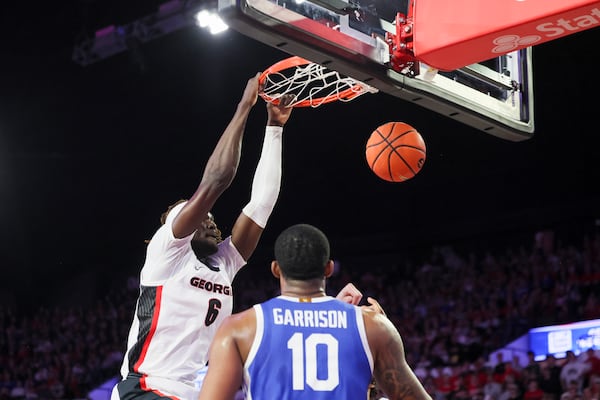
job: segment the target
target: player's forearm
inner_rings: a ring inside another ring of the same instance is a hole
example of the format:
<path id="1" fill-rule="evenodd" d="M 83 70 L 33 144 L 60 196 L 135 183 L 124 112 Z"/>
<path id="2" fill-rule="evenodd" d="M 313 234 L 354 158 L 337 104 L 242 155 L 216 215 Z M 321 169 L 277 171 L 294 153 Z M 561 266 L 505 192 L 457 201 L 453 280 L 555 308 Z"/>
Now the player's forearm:
<path id="1" fill-rule="evenodd" d="M 224 189 L 230 185 L 234 178 L 240 161 L 243 137 L 247 119 L 252 106 L 242 101 L 238 106 L 234 115 L 219 140 L 214 150 L 207 163 L 204 174 L 204 178 L 208 180 L 212 180 Z"/>
<path id="2" fill-rule="evenodd" d="M 259 226 L 264 228 L 277 200 L 280 191 L 282 170 L 281 171 L 282 148 L 282 138 L 283 128 L 278 126 L 267 126 L 265 130 L 265 135 L 259 162 L 257 166 L 253 180 L 250 202 L 244 207 L 243 212 Z"/>

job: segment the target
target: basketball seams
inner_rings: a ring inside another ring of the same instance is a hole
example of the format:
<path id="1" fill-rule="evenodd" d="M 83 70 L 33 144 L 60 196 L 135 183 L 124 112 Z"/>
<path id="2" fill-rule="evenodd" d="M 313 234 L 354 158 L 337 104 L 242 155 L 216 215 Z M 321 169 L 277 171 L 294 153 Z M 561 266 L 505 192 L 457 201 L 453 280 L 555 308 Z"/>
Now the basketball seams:
<path id="1" fill-rule="evenodd" d="M 376 154 L 374 158 L 373 163 L 373 164 L 369 167 L 374 168 L 377 163 L 377 162 L 385 151 L 389 149 L 389 147 L 384 147 L 383 149 L 379 150 L 380 151 Z"/>
<path id="2" fill-rule="evenodd" d="M 408 169 L 412 172 L 413 176 L 417 174 L 416 173 L 413 168 L 403 155 L 401 154 L 394 148 L 392 148 L 390 152 L 390 155 L 388 159 L 388 165 L 391 170 L 391 164 L 392 166 L 391 159 L 392 155 L 396 155 L 405 165 Z"/>
<path id="3" fill-rule="evenodd" d="M 389 144 L 391 146 L 396 141 L 404 139 L 406 135 L 410 133 L 414 133 L 416 135 L 420 136 L 418 132 L 414 129 L 410 129 L 402 133 L 397 134 L 397 137 L 396 137 L 390 141 L 389 142 L 389 138 L 394 131 L 392 127 L 389 131 L 386 136 L 378 129 L 373 133 L 378 133 L 381 137 L 382 141 L 380 142 L 375 143 L 371 144 L 375 146 L 380 145 L 385 142 Z M 405 144 L 400 145 L 403 146 L 410 146 L 412 145 Z M 415 146 L 414 148 L 420 148 L 416 146 Z"/>
<path id="4" fill-rule="evenodd" d="M 395 177 L 392 167 L 393 163 L 391 161 L 392 156 L 395 154 L 399 157 L 402 162 L 408 167 L 411 172 L 413 172 L 413 177 L 415 174 L 411 167 L 401 155 L 397 153 L 392 149 L 391 149 L 390 153 L 389 153 L 387 166 L 388 168 L 388 173 L 391 181 L 398 182 L 396 181 L 401 181 L 411 178 L 409 177 L 404 177 L 403 175 L 399 175 L 405 179 L 396 180 Z"/>
<path id="5" fill-rule="evenodd" d="M 423 139 L 419 133 L 414 128 L 407 124 L 402 122 L 390 122 L 380 126 L 373 131 L 366 145 L 366 153 L 367 163 L 372 171 L 382 179 L 393 182 L 399 182 L 407 180 L 415 176 L 421 169 L 426 157 L 426 147 Z"/>

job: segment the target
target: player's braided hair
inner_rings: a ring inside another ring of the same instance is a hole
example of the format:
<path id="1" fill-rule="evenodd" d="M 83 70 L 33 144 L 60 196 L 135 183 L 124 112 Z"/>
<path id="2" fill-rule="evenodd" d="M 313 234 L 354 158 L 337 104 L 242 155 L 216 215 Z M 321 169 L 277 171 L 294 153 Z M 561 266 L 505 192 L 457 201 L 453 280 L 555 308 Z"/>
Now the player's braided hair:
<path id="1" fill-rule="evenodd" d="M 161 225 L 164 225 L 166 222 L 167 217 L 171 210 L 178 205 L 188 200 L 186 199 L 181 199 L 176 202 L 170 205 L 165 212 L 162 213 L 160 219 Z"/>
<path id="2" fill-rule="evenodd" d="M 188 200 L 186 199 L 181 199 L 176 202 L 170 205 L 165 212 L 162 213 L 160 219 L 161 225 L 165 225 L 167 217 L 171 210 L 178 205 Z M 146 239 L 145 238 L 144 243 L 148 244 L 150 241 L 150 239 Z"/>

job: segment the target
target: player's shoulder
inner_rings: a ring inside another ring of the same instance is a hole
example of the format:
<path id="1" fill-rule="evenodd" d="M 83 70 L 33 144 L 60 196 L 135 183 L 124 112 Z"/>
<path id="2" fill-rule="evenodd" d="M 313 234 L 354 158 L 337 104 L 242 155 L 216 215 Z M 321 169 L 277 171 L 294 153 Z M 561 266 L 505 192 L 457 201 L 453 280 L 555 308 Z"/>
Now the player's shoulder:
<path id="1" fill-rule="evenodd" d="M 251 308 L 246 310 L 229 316 L 223 321 L 218 330 L 216 337 L 220 340 L 233 340 L 243 353 L 243 354 L 247 355 L 252 342 L 255 336 L 257 328 L 256 318 L 254 309 Z"/>
<path id="2" fill-rule="evenodd" d="M 240 312 L 235 313 L 226 317 L 221 326 L 225 326 L 229 329 L 242 329 L 252 323 L 255 325 L 256 323 L 256 315 L 254 307 L 250 307 L 250 308 Z"/>
<path id="3" fill-rule="evenodd" d="M 361 310 L 367 334 L 369 336 L 389 337 L 400 338 L 400 334 L 395 326 L 387 316 L 362 306 Z"/>

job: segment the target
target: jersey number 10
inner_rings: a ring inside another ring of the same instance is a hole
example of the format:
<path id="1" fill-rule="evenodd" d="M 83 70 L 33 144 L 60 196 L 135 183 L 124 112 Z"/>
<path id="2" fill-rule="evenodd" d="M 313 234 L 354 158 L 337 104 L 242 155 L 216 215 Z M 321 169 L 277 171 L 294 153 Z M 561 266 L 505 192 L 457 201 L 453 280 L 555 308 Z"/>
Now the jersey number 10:
<path id="1" fill-rule="evenodd" d="M 292 360 L 293 390 L 304 390 L 305 384 L 315 391 L 331 391 L 339 385 L 339 378 L 338 341 L 330 334 L 318 334 L 316 333 L 310 334 L 305 340 L 302 333 L 297 332 L 288 340 L 287 345 L 292 352 Z M 324 346 L 327 352 L 326 379 L 319 379 L 317 375 L 318 369 L 326 366 L 318 365 L 317 356 L 317 346 Z"/>

